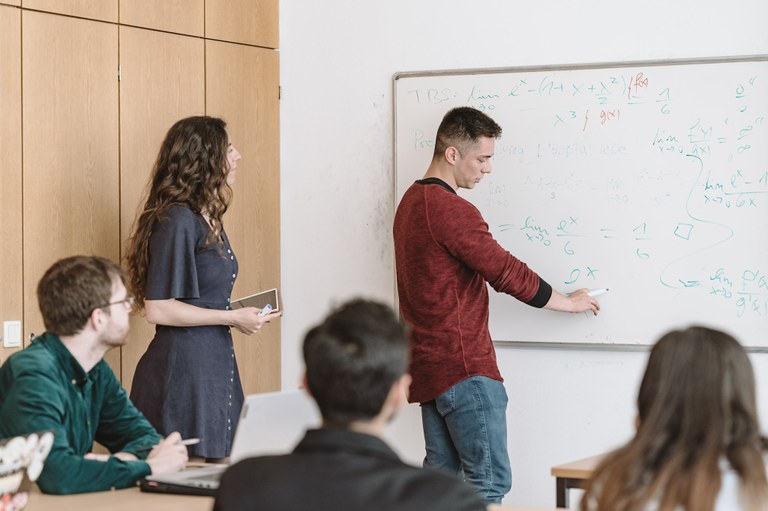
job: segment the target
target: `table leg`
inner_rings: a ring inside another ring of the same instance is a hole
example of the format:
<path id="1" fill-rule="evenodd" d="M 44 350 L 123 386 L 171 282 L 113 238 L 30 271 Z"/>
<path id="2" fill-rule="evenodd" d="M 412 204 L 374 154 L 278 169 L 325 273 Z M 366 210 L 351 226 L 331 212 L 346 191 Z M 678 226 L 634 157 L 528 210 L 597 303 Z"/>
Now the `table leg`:
<path id="1" fill-rule="evenodd" d="M 556 507 L 561 508 L 568 508 L 569 504 L 567 478 L 556 477 Z"/>

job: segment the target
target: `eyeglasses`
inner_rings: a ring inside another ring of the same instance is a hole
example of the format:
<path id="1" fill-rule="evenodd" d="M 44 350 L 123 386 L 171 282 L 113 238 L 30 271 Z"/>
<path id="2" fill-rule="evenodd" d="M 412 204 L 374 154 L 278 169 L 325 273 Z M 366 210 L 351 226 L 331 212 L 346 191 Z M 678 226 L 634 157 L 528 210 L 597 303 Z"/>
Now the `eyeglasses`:
<path id="1" fill-rule="evenodd" d="M 135 295 L 128 295 L 122 300 L 108 303 L 101 306 L 97 307 L 98 309 L 105 308 L 110 306 L 119 304 L 123 304 L 126 310 L 131 310 L 135 302 Z"/>

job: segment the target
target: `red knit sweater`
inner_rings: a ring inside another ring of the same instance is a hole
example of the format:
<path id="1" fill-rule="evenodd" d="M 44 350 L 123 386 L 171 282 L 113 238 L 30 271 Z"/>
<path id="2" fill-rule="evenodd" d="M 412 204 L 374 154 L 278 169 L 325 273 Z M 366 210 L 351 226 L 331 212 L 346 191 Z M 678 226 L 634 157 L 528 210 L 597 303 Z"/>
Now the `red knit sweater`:
<path id="1" fill-rule="evenodd" d="M 502 381 L 488 327 L 489 310 L 486 281 L 497 291 L 509 294 L 533 306 L 543 307 L 551 297 L 552 288 L 524 263 L 513 256 L 495 241 L 480 213 L 472 204 L 457 195 L 451 187 L 439 179 L 431 178 L 415 182 L 406 192 L 397 209 L 394 222 L 394 238 L 400 311 L 411 328 L 411 374 L 413 378 L 409 398 L 410 402 L 425 402 L 433 399 L 466 378 L 480 375 Z"/>

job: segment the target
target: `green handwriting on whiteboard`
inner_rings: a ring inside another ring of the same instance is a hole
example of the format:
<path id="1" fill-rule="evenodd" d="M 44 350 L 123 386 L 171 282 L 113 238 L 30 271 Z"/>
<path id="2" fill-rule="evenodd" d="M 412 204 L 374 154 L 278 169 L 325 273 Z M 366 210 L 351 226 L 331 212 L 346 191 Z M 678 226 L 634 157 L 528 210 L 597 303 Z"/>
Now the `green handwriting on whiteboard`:
<path id="1" fill-rule="evenodd" d="M 750 58 L 597 65 L 438 73 L 408 73 L 395 79 L 395 159 L 396 201 L 413 181 L 423 175 L 433 155 L 435 131 L 444 113 L 453 106 L 470 105 L 487 113 L 503 127 L 502 137 L 496 142 L 493 169 L 475 189 L 458 192 L 478 207 L 497 241 L 564 293 L 583 287 L 610 287 L 611 293 L 600 297 L 604 309 L 597 318 L 575 317 L 528 310 L 511 298 L 491 292 L 491 334 L 498 340 L 649 342 L 665 329 L 695 322 L 711 323 L 735 333 L 747 344 L 768 346 L 768 56 Z"/>

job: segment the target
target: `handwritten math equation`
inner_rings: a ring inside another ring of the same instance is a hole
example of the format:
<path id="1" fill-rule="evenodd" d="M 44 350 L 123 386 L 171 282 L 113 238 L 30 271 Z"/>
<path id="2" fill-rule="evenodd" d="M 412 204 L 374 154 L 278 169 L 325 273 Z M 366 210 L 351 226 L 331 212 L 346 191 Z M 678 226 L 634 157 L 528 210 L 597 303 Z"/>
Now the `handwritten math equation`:
<path id="1" fill-rule="evenodd" d="M 647 266 L 641 273 L 656 271 L 656 276 L 648 275 L 648 279 L 657 282 L 659 287 L 695 295 L 707 300 L 729 303 L 735 318 L 749 317 L 768 322 L 768 267 L 759 265 L 737 270 L 729 270 L 721 266 L 707 272 L 693 267 L 684 261 L 692 254 L 670 254 L 665 244 L 672 240 L 684 243 L 691 240 L 695 227 L 692 223 L 679 222 L 670 224 L 663 229 L 641 222 L 620 227 L 612 225 L 585 228 L 577 215 L 567 215 L 553 223 L 539 220 L 533 215 L 527 215 L 519 222 L 494 225 L 495 235 L 502 239 L 508 238 L 538 247 L 540 253 L 554 254 L 559 262 L 561 280 L 557 285 L 583 287 L 594 287 L 605 281 L 615 279 L 617 261 L 629 273 L 630 266 L 663 258 L 659 264 Z M 593 257 L 595 245 L 603 256 Z M 658 243 L 661 238 L 666 238 L 665 243 Z M 612 260 L 607 265 L 605 256 Z"/>
<path id="2" fill-rule="evenodd" d="M 728 270 L 719 266 L 709 277 L 707 281 L 700 283 L 703 289 L 707 290 L 710 296 L 733 304 L 736 310 L 736 316 L 740 318 L 747 316 L 755 316 L 763 319 L 768 318 L 768 274 L 762 269 L 750 268 L 734 271 Z"/>
<path id="3" fill-rule="evenodd" d="M 585 68 L 549 68 L 422 78 L 398 90 L 401 114 L 431 120 L 403 125 L 397 136 L 397 151 L 427 162 L 435 148 L 434 132 L 441 117 L 452 107 L 469 105 L 483 111 L 501 125 L 504 133 L 496 142 L 492 170 L 474 190 L 460 193 L 479 208 L 494 236 L 508 251 L 537 268 L 543 264 L 553 285 L 567 289 L 605 287 L 616 283 L 682 299 L 677 303 L 689 316 L 726 313 L 743 327 L 763 330 L 768 319 L 768 68 L 765 61 L 736 61 Z M 414 165 L 421 176 L 425 167 Z"/>
<path id="4" fill-rule="evenodd" d="M 698 93 L 666 76 L 664 68 L 649 67 L 641 69 L 618 69 L 607 71 L 596 77 L 593 72 L 565 71 L 540 72 L 511 77 L 508 82 L 490 85 L 479 81 L 462 88 L 442 86 L 407 89 L 405 98 L 416 107 L 425 106 L 449 107 L 457 104 L 470 106 L 494 116 L 499 112 L 512 110 L 544 112 L 550 127 L 570 127 L 583 131 L 620 125 L 624 122 L 632 122 L 633 116 L 626 115 L 639 107 L 645 112 L 653 111 L 661 117 L 672 117 L 689 108 L 702 108 L 693 97 Z M 736 77 L 726 91 L 719 94 L 734 102 L 736 111 L 722 121 L 733 125 L 736 133 L 732 140 L 720 138 L 716 143 L 738 143 L 738 151 L 748 150 L 751 145 L 749 138 L 764 120 L 765 112 L 758 113 L 753 102 L 764 98 L 764 85 L 756 74 Z M 658 141 L 661 152 L 681 150 L 679 143 L 684 140 L 673 135 L 666 141 L 661 133 Z M 433 145 L 435 141 L 420 130 L 413 133 L 413 145 Z M 739 118 L 735 114 L 743 114 L 745 118 Z"/>

